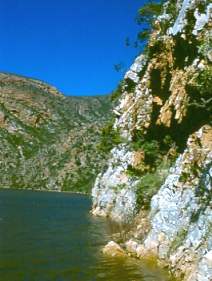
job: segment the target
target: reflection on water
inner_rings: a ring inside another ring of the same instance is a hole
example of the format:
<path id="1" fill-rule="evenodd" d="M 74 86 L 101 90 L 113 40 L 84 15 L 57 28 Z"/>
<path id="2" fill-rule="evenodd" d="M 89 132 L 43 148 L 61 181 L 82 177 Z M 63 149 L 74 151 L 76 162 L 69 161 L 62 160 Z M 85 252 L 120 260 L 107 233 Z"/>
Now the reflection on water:
<path id="1" fill-rule="evenodd" d="M 130 259 L 114 259 L 106 257 L 102 255 L 100 249 L 110 238 L 109 226 L 105 220 L 100 218 L 95 218 L 89 215 L 90 204 L 90 200 L 87 196 L 72 194 L 6 190 L 0 190 L 0 281 L 101 281 L 164 281 L 169 280 L 166 274 L 162 271 L 155 267 L 143 264 L 139 261 Z"/>

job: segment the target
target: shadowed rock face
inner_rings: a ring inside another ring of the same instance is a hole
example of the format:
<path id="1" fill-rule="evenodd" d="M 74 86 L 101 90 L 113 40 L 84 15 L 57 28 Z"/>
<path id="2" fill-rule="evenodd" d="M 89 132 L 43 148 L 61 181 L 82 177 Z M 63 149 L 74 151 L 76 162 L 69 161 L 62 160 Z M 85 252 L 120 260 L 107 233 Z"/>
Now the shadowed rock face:
<path id="1" fill-rule="evenodd" d="M 56 190 L 89 191 L 94 178 L 104 161 L 104 155 L 98 152 L 96 148 L 100 131 L 110 116 L 110 102 L 108 96 L 88 97 L 65 97 L 55 88 L 41 81 L 4 73 L 0 73 L 0 168 L 1 174 L 0 187 L 43 189 Z"/>
<path id="2" fill-rule="evenodd" d="M 131 238 L 125 245 L 126 251 L 132 252 L 139 257 L 155 255 L 165 262 L 169 263 L 174 273 L 185 280 L 194 281 L 212 281 L 211 261 L 212 241 L 212 212 L 211 208 L 212 200 L 211 194 L 212 134 L 211 120 L 212 104 L 211 94 L 212 84 L 212 67 L 210 58 L 212 37 L 212 11 L 210 1 L 169 1 L 165 3 L 163 14 L 155 21 L 155 29 L 150 38 L 146 54 L 139 56 L 125 76 L 122 88 L 122 94 L 114 110 L 116 117 L 114 124 L 114 130 L 118 130 L 123 142 L 113 148 L 108 164 L 108 169 L 99 174 L 92 191 L 93 199 L 93 214 L 98 215 L 108 216 L 120 222 L 136 222 L 127 236 Z M 148 211 L 144 203 L 148 193 L 155 186 L 151 195 Z M 166 139 L 170 140 L 169 144 L 165 143 Z M 165 168 L 160 167 L 165 162 Z M 163 181 L 157 181 L 160 176 Z"/>

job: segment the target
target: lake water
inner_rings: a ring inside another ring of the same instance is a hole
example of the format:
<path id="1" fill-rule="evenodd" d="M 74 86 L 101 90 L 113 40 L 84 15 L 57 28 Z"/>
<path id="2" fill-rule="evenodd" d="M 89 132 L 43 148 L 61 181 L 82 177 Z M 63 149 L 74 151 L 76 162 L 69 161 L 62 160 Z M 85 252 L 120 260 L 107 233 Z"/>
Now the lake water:
<path id="1" fill-rule="evenodd" d="M 66 193 L 42 192 L 7 190 L 0 190 L 0 280 L 3 281 L 164 281 L 169 280 L 167 276 L 164 272 L 153 266 L 143 264 L 139 261 L 133 260 L 129 258 L 125 259 L 115 259 L 103 256 L 101 253 L 101 248 L 110 238 L 110 227 L 106 220 L 92 217 L 89 213 L 91 206 L 91 201 L 88 196 Z"/>

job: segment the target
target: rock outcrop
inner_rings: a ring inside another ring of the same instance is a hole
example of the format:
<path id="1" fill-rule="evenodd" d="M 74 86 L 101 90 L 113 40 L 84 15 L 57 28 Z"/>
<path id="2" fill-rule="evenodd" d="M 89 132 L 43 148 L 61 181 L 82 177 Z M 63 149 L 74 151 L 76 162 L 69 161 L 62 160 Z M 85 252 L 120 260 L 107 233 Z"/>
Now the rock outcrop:
<path id="1" fill-rule="evenodd" d="M 211 44 L 212 40 L 212 6 L 209 1 L 185 0 L 183 1 L 169 1 L 164 4 L 162 14 L 156 20 L 145 54 L 140 55 L 126 74 L 122 84 L 122 94 L 117 105 L 114 109 L 115 121 L 113 127 L 120 135 L 122 143 L 114 146 L 106 169 L 99 174 L 92 191 L 93 201 L 93 208 L 92 212 L 96 215 L 108 216 L 117 221 L 135 223 L 128 235 L 129 240 L 125 244 L 126 251 L 133 252 L 135 256 L 142 258 L 151 255 L 155 255 L 164 263 L 168 264 L 175 275 L 187 281 L 212 281 L 212 265 L 211 261 L 212 245 L 212 187 L 211 183 L 212 173 L 212 129 L 211 124 L 212 102 L 211 94 L 212 84 Z"/>
<path id="2" fill-rule="evenodd" d="M 159 191 L 152 199 L 149 217 L 151 227 L 149 232 L 142 243 L 138 244 L 135 252 L 138 257 L 142 257 L 150 255 L 156 255 L 162 260 L 170 260 L 172 268 L 176 271 L 183 272 L 185 280 L 210 280 L 211 276 L 211 269 L 210 265 L 202 264 L 205 256 L 211 251 L 212 233 L 211 186 L 212 169 L 211 165 L 212 159 L 212 128 L 206 125 L 188 139 L 187 147 L 183 154 L 179 156 L 174 166 L 170 169 L 169 174 Z M 199 279 L 198 274 L 199 270 L 203 270 L 204 266 L 205 273 L 204 279 Z"/>

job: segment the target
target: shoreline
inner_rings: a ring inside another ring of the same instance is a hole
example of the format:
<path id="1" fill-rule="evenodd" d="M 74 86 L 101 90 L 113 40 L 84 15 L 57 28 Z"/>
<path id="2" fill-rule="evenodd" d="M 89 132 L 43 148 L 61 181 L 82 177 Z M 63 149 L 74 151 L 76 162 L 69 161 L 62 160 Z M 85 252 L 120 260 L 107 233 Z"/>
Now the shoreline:
<path id="1" fill-rule="evenodd" d="M 84 195 L 90 197 L 91 195 L 91 194 L 79 191 L 66 191 L 56 190 L 40 189 L 24 188 L 18 188 L 4 187 L 0 187 L 0 191 L 5 190 L 23 191 L 27 191 L 40 192 L 49 192 L 54 193 L 52 192 L 57 193 L 64 193 L 77 194 Z"/>

